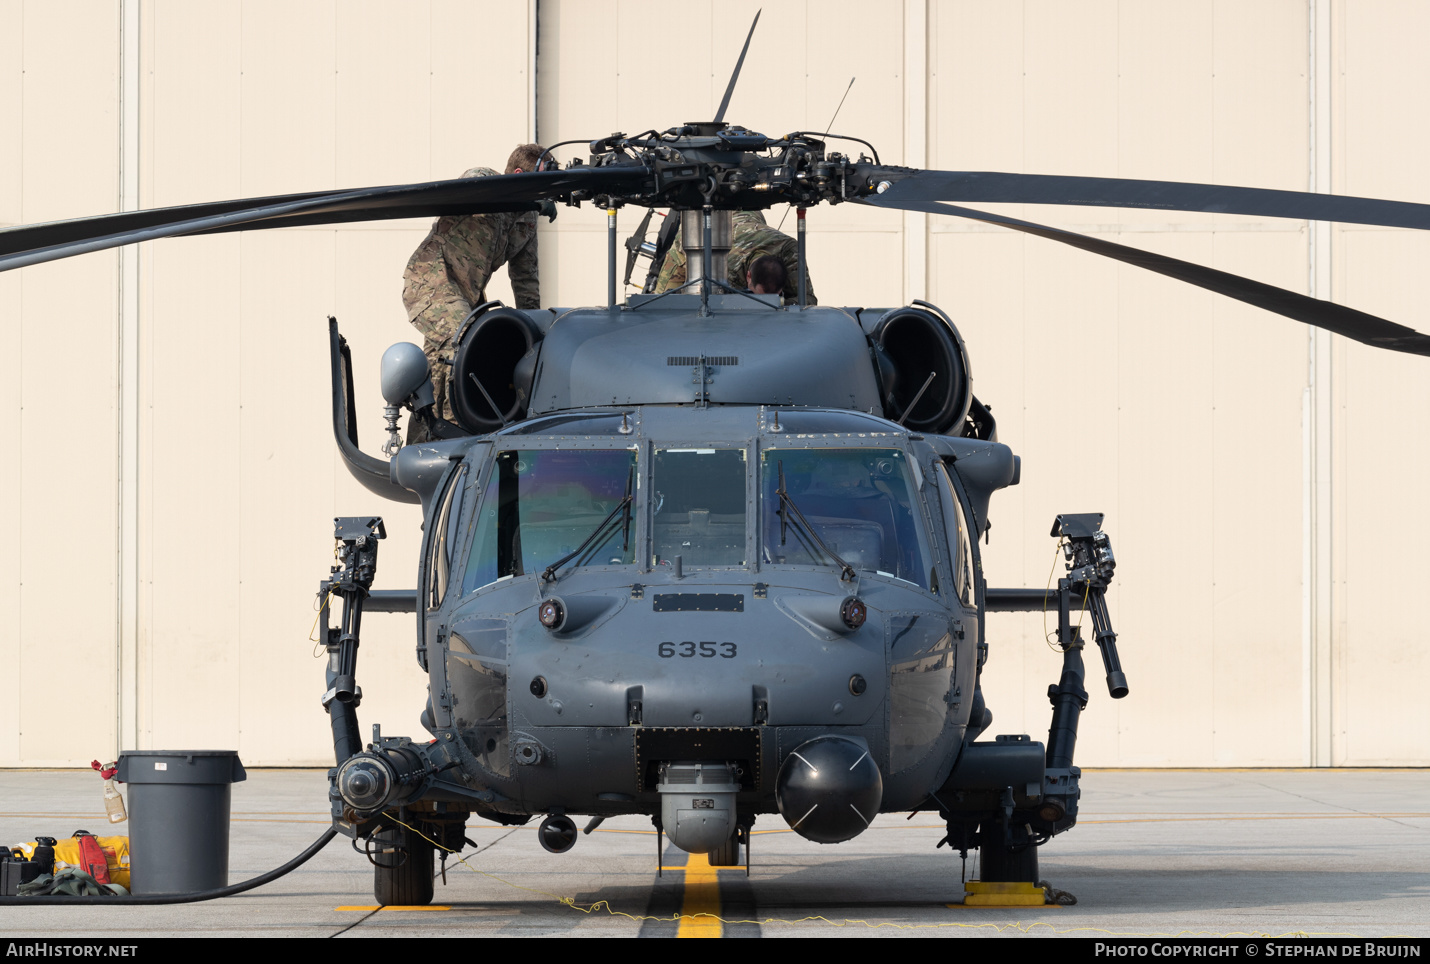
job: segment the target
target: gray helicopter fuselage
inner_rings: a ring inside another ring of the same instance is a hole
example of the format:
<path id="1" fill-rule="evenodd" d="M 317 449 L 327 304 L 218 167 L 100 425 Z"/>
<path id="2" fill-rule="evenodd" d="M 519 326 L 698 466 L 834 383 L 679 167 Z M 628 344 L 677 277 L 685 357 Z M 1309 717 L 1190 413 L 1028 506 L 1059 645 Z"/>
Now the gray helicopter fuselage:
<path id="1" fill-rule="evenodd" d="M 970 545 L 967 497 L 952 491 L 935 445 L 882 418 L 846 410 L 685 403 L 579 410 L 530 419 L 495 434 L 449 445 L 450 470 L 430 502 L 420 614 L 432 700 L 426 722 L 434 737 L 457 748 L 460 775 L 442 778 L 485 795 L 492 809 L 515 814 L 653 812 L 659 805 L 655 766 L 673 760 L 736 762 L 741 775 L 740 808 L 751 813 L 775 811 L 774 777 L 792 749 L 822 734 L 840 734 L 866 747 L 883 776 L 882 811 L 915 807 L 947 777 L 963 740 L 973 699 L 980 634 Z M 783 471 L 791 498 L 858 573 L 852 581 L 805 535 L 791 513 L 781 522 L 777 480 Z M 840 602 L 855 595 L 867 605 L 867 619 L 856 629 L 839 623 Z M 604 533 L 598 545 L 544 578 L 546 569 L 593 531 Z M 548 629 L 539 618 L 540 605 L 553 597 L 564 608 L 566 625 Z M 995 444 L 946 438 L 972 455 Z M 631 493 L 629 524 L 619 509 L 625 491 Z"/>

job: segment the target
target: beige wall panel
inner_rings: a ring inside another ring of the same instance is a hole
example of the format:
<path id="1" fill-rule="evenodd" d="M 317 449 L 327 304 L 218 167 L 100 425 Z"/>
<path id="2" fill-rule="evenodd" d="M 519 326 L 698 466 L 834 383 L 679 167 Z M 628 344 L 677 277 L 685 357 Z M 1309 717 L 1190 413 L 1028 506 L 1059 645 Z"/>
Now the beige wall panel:
<path id="1" fill-rule="evenodd" d="M 527 0 L 506 0 L 473 4 L 464 0 L 432 0 L 431 13 L 430 178 L 454 178 L 470 167 L 482 165 L 501 172 L 514 145 L 530 141 L 531 111 L 531 80 L 528 68 L 529 33 Z M 412 136 L 423 133 L 413 128 Z"/>
<path id="2" fill-rule="evenodd" d="M 19 636 L 26 650 L 16 679 L 44 678 L 64 667 L 83 667 L 97 683 L 87 713 L 55 716 L 53 694 L 43 687 L 19 686 L 14 699 L 20 706 L 19 759 L 32 766 L 66 765 L 110 751 L 115 742 L 115 575 L 112 564 L 116 550 L 115 329 L 116 269 L 113 253 L 98 253 L 62 263 L 22 268 L 20 313 L 6 322 L 21 328 L 19 377 L 24 399 L 16 439 L 22 474 L 13 514 L 22 567 L 19 590 Z M 94 427 L 76 456 L 59 453 L 61 435 L 56 420 L 60 413 Z"/>
<path id="3" fill-rule="evenodd" d="M 1016 4 L 964 0 L 931 4 L 929 22 L 929 165 L 940 169 L 1010 171 L 1022 170 L 1024 160 L 1024 128 L 1021 122 L 1024 100 L 1024 6 Z"/>
<path id="4" fill-rule="evenodd" d="M 543 295 L 551 306 L 572 307 L 604 303 L 606 291 L 606 233 L 604 212 L 586 204 L 581 210 L 561 209 L 555 228 L 539 233 L 539 242 Z M 623 210 L 619 216 L 620 241 L 629 235 L 638 223 L 638 211 Z M 642 259 L 632 282 L 639 281 L 647 263 Z M 625 270 L 621 261 L 617 271 Z M 638 291 L 638 285 L 627 290 Z"/>
<path id="5" fill-rule="evenodd" d="M 90 714 L 57 720 L 39 690 L 23 686 L 14 701 L 19 722 L 1 751 L 5 764 L 64 765 L 111 751 L 115 741 L 115 608 L 116 444 L 114 436 L 116 255 L 102 252 L 63 263 L 27 268 L 6 279 L 10 300 L 5 318 L 19 411 L 12 411 L 22 473 L 11 492 L 18 568 L 11 590 L 14 636 L 23 648 L 8 665 L 17 680 L 51 672 L 54 654 L 64 653 L 66 665 L 86 666 L 98 683 Z M 115 210 L 117 199 L 118 8 L 115 3 L 92 3 L 81 9 L 31 2 L 4 10 L 22 73 L 4 73 L 8 119 L 7 182 L 22 193 L 7 193 L 5 220 L 40 221 Z M 80 462 L 55 460 L 54 427 L 57 410 L 97 427 Z"/>
<path id="6" fill-rule="evenodd" d="M 1337 684 L 1332 710 L 1338 763 L 1404 765 L 1424 758 L 1424 730 L 1430 721 L 1421 684 L 1430 674 L 1430 660 L 1423 642 L 1419 605 L 1430 571 L 1417 523 L 1430 475 L 1430 448 L 1425 439 L 1430 422 L 1430 393 L 1423 358 L 1374 352 L 1347 344 L 1336 355 L 1339 378 L 1335 386 L 1338 516 L 1338 594 L 1334 603 Z M 1425 330 L 1429 321 L 1419 288 L 1409 281 L 1419 277 L 1430 254 L 1430 240 L 1420 234 L 1347 230 L 1337 235 L 1339 289 L 1349 301 Z"/>
<path id="7" fill-rule="evenodd" d="M 1334 132 L 1336 150 L 1333 163 L 1335 189 L 1340 192 L 1430 203 L 1430 187 L 1424 176 L 1424 159 L 1430 146 L 1430 122 L 1420 108 L 1430 90 L 1430 66 L 1419 43 L 1430 29 L 1430 7 L 1410 0 L 1372 4 L 1341 2 L 1335 8 L 1336 110 Z"/>
<path id="8" fill-rule="evenodd" d="M 1371 352 L 1354 345 L 1340 345 L 1334 357 L 1337 377 L 1334 385 L 1335 573 L 1332 718 L 1334 763 L 1402 765 L 1424 761 L 1425 700 L 1417 684 L 1430 671 L 1414 605 L 1430 573 L 1413 521 L 1430 475 L 1430 454 L 1424 440 L 1430 409 L 1423 359 Z M 1430 10 L 1416 3 L 1340 4 L 1336 9 L 1336 84 L 1333 175 L 1337 191 L 1427 202 L 1423 160 L 1430 141 L 1430 126 L 1415 106 L 1430 96 L 1430 69 L 1414 44 L 1430 24 Z M 1419 281 L 1430 252 L 1425 234 L 1346 227 L 1333 237 L 1336 299 L 1425 331 L 1430 321 Z"/>
<path id="9" fill-rule="evenodd" d="M 1308 48 L 1307 5 L 1272 2 L 1247 3 L 1242 0 L 1215 0 L 1212 61 L 1215 126 L 1210 133 L 1214 182 L 1294 190 L 1307 190 L 1308 110 L 1307 66 Z"/>
<path id="10" fill-rule="evenodd" d="M 150 411 L 143 442 L 147 471 L 140 472 L 142 537 L 151 555 L 141 592 L 144 615 L 139 654 L 139 739 L 148 748 L 232 747 L 238 727 L 238 707 L 231 690 L 244 660 L 237 636 L 243 615 L 239 590 L 243 576 L 238 548 L 243 519 L 239 512 L 243 470 L 237 439 L 241 425 L 240 312 L 235 293 L 241 277 L 241 242 L 237 235 L 155 245 L 151 251 L 153 296 L 147 316 L 147 368 L 141 404 Z"/>
<path id="11" fill-rule="evenodd" d="M 24 525 L 22 496 L 24 471 L 0 473 L 0 504 L 8 508 L 10 535 L 0 546 L 0 665 L 15 679 L 26 679 L 28 649 L 21 635 L 21 592 L 25 570 L 20 539 L 14 536 Z M 9 425 L 20 425 L 23 411 L 23 368 L 24 332 L 20 323 L 23 286 L 21 272 L 0 273 L 0 346 L 0 415 Z M 20 762 L 21 700 L 9 698 L 0 705 L 0 765 L 14 765 Z M 18 440 L 12 435 L 12 445 Z"/>
<path id="12" fill-rule="evenodd" d="M 239 55 L 234 73 L 240 75 L 241 103 L 225 112 L 224 121 L 242 136 L 236 157 L 241 163 L 241 196 L 261 196 L 360 186 L 356 183 L 338 181 L 336 152 L 337 3 L 312 0 L 299 4 L 270 0 L 246 0 L 234 8 L 241 16 Z M 404 138 L 394 135 L 390 142 L 398 147 Z M 426 176 L 425 172 L 413 171 L 407 177 Z"/>
<path id="13" fill-rule="evenodd" d="M 1026 284 L 1023 255 L 1026 246 L 1046 243 L 1015 232 L 957 219 L 934 219 L 929 248 L 930 272 L 930 299 L 948 312 L 964 337 L 970 357 L 973 391 L 982 401 L 993 405 L 1001 438 L 1022 439 L 1025 429 L 1023 400 L 1028 376 L 1024 363 L 1025 340 L 1032 340 L 1034 348 L 1043 335 L 1042 327 L 1029 328 L 1023 308 Z M 997 497 L 1001 501 L 1019 489 L 1006 490 Z"/>
<path id="14" fill-rule="evenodd" d="M 118 187 L 117 158 L 119 21 L 117 2 L 89 2 L 80 13 L 65 5 L 31 1 L 24 6 L 24 55 L 21 174 L 25 195 L 21 217 L 26 222 L 57 220 L 116 210 Z"/>
<path id="15" fill-rule="evenodd" d="M 432 14 L 429 4 L 394 5 L 378 0 L 352 0 L 337 5 L 336 159 L 336 181 L 341 187 L 407 183 L 437 174 L 431 171 L 430 133 L 436 125 L 471 123 L 471 116 L 437 119 L 431 112 L 433 75 L 431 70 Z"/>
<path id="16" fill-rule="evenodd" d="M 25 0 L 0 0 L 0 129 L 12 133 L 0 142 L 0 226 L 20 223 L 23 192 L 22 164 L 24 137 L 15 135 L 22 132 L 25 31 Z"/>
<path id="17" fill-rule="evenodd" d="M 325 575 L 332 555 L 333 478 L 330 421 L 317 414 L 329 410 L 326 315 L 333 311 L 334 232 L 324 229 L 245 234 L 241 238 L 243 269 L 237 293 L 241 327 L 237 346 L 241 383 L 240 431 L 227 442 L 238 451 L 241 467 L 236 513 L 239 528 L 229 546 L 241 564 L 240 619 L 229 631 L 242 656 L 238 674 L 227 682 L 240 729 L 237 746 L 244 758 L 277 763 L 290 759 L 302 736 L 323 728 L 300 725 L 312 717 L 314 694 L 321 696 L 321 663 L 312 658 L 313 644 L 307 641 L 317 581 Z M 291 264 L 304 264 L 304 272 L 291 271 Z M 308 745 L 315 749 L 323 744 L 319 736 Z"/>
<path id="18" fill-rule="evenodd" d="M 899 213 L 859 207 L 843 224 L 828 224 L 828 207 L 809 210 L 807 217 L 807 253 L 809 278 L 820 304 L 857 307 L 895 307 L 902 303 L 901 292 L 903 253 L 903 240 Z M 766 213 L 769 224 L 777 227 L 784 209 L 776 208 Z M 795 235 L 796 214 L 790 213 L 782 231 Z"/>
<path id="19" fill-rule="evenodd" d="M 1176 750 L 1185 762 L 1198 765 L 1295 765 L 1302 759 L 1300 625 L 1301 513 L 1300 405 L 1305 363 L 1304 338 L 1293 325 L 1141 271 L 1125 269 L 1119 300 L 1122 325 L 1119 432 L 1123 445 L 1117 530 L 1121 537 L 1118 572 L 1129 670 L 1138 657 L 1139 699 L 1118 707 L 1124 718 L 1120 763 L 1151 764 L 1166 756 L 1165 734 L 1179 727 L 1187 743 Z M 1198 263 L 1212 264 L 1294 285 L 1305 264 L 1296 235 L 1139 234 L 1138 244 Z M 1195 601 L 1185 619 L 1169 594 Z M 1240 328 L 1259 325 L 1261 338 L 1244 339 Z"/>
<path id="20" fill-rule="evenodd" d="M 619 128 L 610 125 L 617 120 L 619 79 L 608 66 L 614 60 L 611 21 L 613 13 L 611 5 L 567 0 L 548 0 L 540 4 L 538 98 L 538 136 L 547 145 L 570 139 L 588 139 L 605 135 Z M 647 55 L 654 61 L 660 51 L 651 48 L 625 61 L 634 69 Z M 556 154 L 564 164 L 570 158 L 566 148 Z M 687 52 L 695 59 L 704 55 L 698 49 Z M 579 154 L 581 144 L 569 145 Z M 673 12 L 691 7 L 675 7 Z M 678 82 L 668 85 L 678 89 Z"/>
<path id="21" fill-rule="evenodd" d="M 1116 35 L 1118 63 L 1117 151 L 1120 176 L 1207 182 L 1213 175 L 1214 116 L 1213 81 L 1214 6 L 1210 4 L 1151 5 L 1133 3 L 1120 7 Z"/>
<path id="22" fill-rule="evenodd" d="M 1206 634 L 1198 645 L 1208 647 L 1214 655 L 1211 677 L 1193 682 L 1210 690 L 1215 746 L 1214 765 L 1279 766 L 1308 764 L 1302 629 L 1303 479 L 1304 397 L 1309 339 L 1303 325 L 1224 299 L 1214 299 L 1214 323 L 1199 326 L 1214 342 L 1214 368 L 1204 375 L 1204 389 L 1213 405 L 1212 445 L 1206 453 L 1213 467 L 1214 523 L 1209 533 L 1176 533 L 1174 518 L 1168 518 L 1168 534 L 1192 537 L 1182 563 L 1192 569 L 1208 554 L 1213 561 L 1210 607 L 1196 607 L 1194 617 Z M 1217 234 L 1214 265 L 1294 289 L 1307 270 L 1304 239 L 1297 231 L 1261 233 L 1234 232 Z M 1177 659 L 1178 654 L 1168 649 L 1162 658 Z"/>
<path id="23" fill-rule="evenodd" d="M 22 133 L 25 20 L 24 0 L 3 0 L 0 4 L 0 129 Z M 0 362 L 0 410 L 9 423 L 18 425 L 23 405 L 21 362 L 23 345 L 20 321 L 23 285 L 21 272 L 0 275 L 0 318 L 4 324 L 3 358 Z M 3 627 L 0 631 L 0 664 L 18 673 L 23 668 L 19 609 L 23 562 L 18 539 L 8 539 L 0 558 L 0 610 L 4 611 Z M 10 136 L 0 142 L 0 226 L 22 221 L 24 136 Z M 18 700 L 8 700 L 0 715 L 0 763 L 19 762 L 20 708 Z M 9 472 L 0 484 L 0 500 L 19 516 L 21 481 L 19 474 Z"/>
<path id="24" fill-rule="evenodd" d="M 1194 555 L 1178 550 L 1179 539 L 1206 539 L 1213 526 L 1213 462 L 1208 451 L 1214 435 L 1212 401 L 1204 387 L 1216 355 L 1208 327 L 1215 296 L 1133 268 L 1123 267 L 1117 297 L 1121 333 L 1116 347 L 1119 375 L 1114 391 L 1118 398 L 1117 507 L 1107 526 L 1118 534 L 1119 633 L 1129 641 L 1128 661 L 1137 653 L 1137 703 L 1118 703 L 1121 726 L 1118 761 L 1125 764 L 1152 765 L 1165 761 L 1167 733 L 1178 733 L 1178 756 L 1204 763 L 1213 757 L 1211 722 L 1197 713 L 1188 697 L 1189 690 L 1213 680 L 1213 652 L 1200 606 L 1193 604 L 1189 618 L 1168 618 L 1182 606 L 1169 603 L 1169 593 L 1189 600 L 1209 600 L 1215 591 L 1211 567 L 1196 565 Z M 1207 234 L 1171 233 L 1131 238 L 1137 245 L 1197 263 L 1213 260 L 1213 238 Z M 1087 453 L 1102 461 L 1100 446 Z"/>
<path id="25" fill-rule="evenodd" d="M 1022 39 L 1025 68 L 1025 106 L 1023 115 L 1026 170 L 1077 175 L 1118 174 L 1118 147 L 1121 140 L 1115 106 L 1118 102 L 1118 3 L 1107 0 L 1076 4 L 1040 0 L 1025 5 L 1025 32 Z"/>
<path id="26" fill-rule="evenodd" d="M 566 57 L 573 41 L 589 49 L 578 56 L 584 65 L 587 56 L 596 55 L 606 79 L 600 86 L 615 80 L 608 99 L 597 103 L 587 115 L 567 114 L 567 121 L 557 132 L 562 138 L 583 136 L 580 130 L 591 129 L 594 137 L 619 130 L 633 134 L 652 128 L 663 129 L 683 123 L 713 118 L 744 35 L 732 43 L 727 66 L 722 66 L 721 48 L 711 37 L 717 18 L 709 1 L 670 5 L 648 0 L 622 1 L 604 7 L 592 3 L 580 19 L 581 38 L 564 30 L 560 57 Z M 731 7 L 729 21 L 748 24 L 754 13 Z M 541 72 L 545 72 L 549 61 L 543 32 Z M 563 4 L 558 14 L 564 18 L 572 13 L 570 3 Z M 766 59 L 753 53 L 746 66 Z M 598 18 L 595 25 L 588 19 L 593 13 Z M 577 79 L 566 73 L 567 82 Z M 723 70 L 724 80 L 715 79 Z"/>
<path id="27" fill-rule="evenodd" d="M 137 737 L 146 748 L 233 747 L 239 718 L 228 688 L 242 664 L 238 643 L 240 565 L 236 552 L 223 550 L 222 529 L 236 530 L 241 456 L 233 443 L 239 427 L 239 314 L 234 296 L 241 274 L 241 248 L 238 236 L 163 241 L 146 247 L 144 346 L 141 404 L 147 415 L 141 435 L 140 514 L 145 567 L 141 572 Z M 240 62 L 241 8 L 232 4 L 160 2 L 147 5 L 141 15 L 146 27 L 143 167 L 148 175 L 141 191 L 146 206 L 162 206 L 241 196 Z"/>
<path id="28" fill-rule="evenodd" d="M 219 0 L 191 3 L 170 1 L 144 8 L 152 20 L 154 45 L 147 58 L 153 92 L 152 113 L 142 121 L 152 129 L 152 154 L 140 161 L 153 170 L 153 193 L 144 199 L 145 207 L 196 203 L 223 197 L 242 196 L 240 173 L 242 131 L 239 124 L 241 7 Z"/>

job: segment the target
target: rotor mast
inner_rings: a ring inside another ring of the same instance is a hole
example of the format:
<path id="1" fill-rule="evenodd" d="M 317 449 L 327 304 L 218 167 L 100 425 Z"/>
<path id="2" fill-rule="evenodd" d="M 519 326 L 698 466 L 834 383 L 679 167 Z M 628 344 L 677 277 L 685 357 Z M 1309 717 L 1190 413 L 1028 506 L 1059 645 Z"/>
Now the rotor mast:
<path id="1" fill-rule="evenodd" d="M 728 257 L 732 241 L 732 212 L 728 210 L 697 210 L 681 210 L 682 246 L 686 257 L 687 281 L 692 290 L 704 290 L 706 277 L 717 287 L 728 283 Z M 710 227 L 710 244 L 708 267 L 705 249 L 705 224 L 708 216 Z"/>

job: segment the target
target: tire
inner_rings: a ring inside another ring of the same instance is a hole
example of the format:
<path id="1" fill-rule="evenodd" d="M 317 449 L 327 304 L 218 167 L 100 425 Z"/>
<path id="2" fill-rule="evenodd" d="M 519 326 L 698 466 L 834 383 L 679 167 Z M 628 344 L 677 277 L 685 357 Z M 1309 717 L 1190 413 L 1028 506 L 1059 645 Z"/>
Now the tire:
<path id="1" fill-rule="evenodd" d="M 386 906 L 422 906 L 430 904 L 433 900 L 435 871 L 434 850 L 431 842 L 402 826 L 373 834 L 374 892 L 377 903 Z"/>
<path id="2" fill-rule="evenodd" d="M 724 843 L 708 854 L 707 860 L 711 866 L 718 867 L 740 866 L 740 834 L 737 829 Z"/>
<path id="3" fill-rule="evenodd" d="M 980 852 L 981 865 L 978 878 L 985 882 L 1026 882 L 1033 883 L 1039 880 L 1037 848 L 1030 843 L 1020 848 L 1006 848 L 1001 843 L 996 845 L 984 845 Z"/>

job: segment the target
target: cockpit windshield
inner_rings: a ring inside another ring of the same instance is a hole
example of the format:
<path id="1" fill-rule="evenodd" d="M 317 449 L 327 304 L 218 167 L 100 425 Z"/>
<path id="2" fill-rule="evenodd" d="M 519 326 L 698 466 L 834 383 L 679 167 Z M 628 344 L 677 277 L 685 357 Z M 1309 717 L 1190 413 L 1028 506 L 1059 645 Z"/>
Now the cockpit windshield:
<path id="1" fill-rule="evenodd" d="M 760 564 L 859 570 L 901 580 L 926 590 L 937 584 L 919 494 L 922 473 L 902 449 L 879 447 L 796 447 L 759 449 L 759 479 L 753 478 L 749 448 L 731 445 L 704 447 L 649 447 L 651 463 L 644 481 L 636 449 L 544 448 L 499 450 L 485 476 L 469 528 L 471 543 L 460 585 L 464 595 L 511 577 L 540 574 L 550 567 L 634 566 L 644 550 L 644 564 L 658 572 L 669 568 L 745 568 L 758 558 Z M 750 526 L 751 488 L 758 484 L 758 525 Z M 620 511 L 629 494 L 631 514 Z"/>
<path id="2" fill-rule="evenodd" d="M 634 544 L 619 513 L 613 522 L 608 519 L 632 482 L 637 456 L 634 450 L 545 450 L 510 450 L 498 452 L 479 506 L 474 539 L 462 584 L 464 594 L 506 577 L 540 572 L 578 548 L 595 533 L 588 546 L 567 566 L 628 565 L 635 561 Z"/>
<path id="3" fill-rule="evenodd" d="M 839 567 L 828 550 L 855 569 L 875 572 L 929 588 L 932 565 L 926 535 L 917 512 L 916 488 L 908 459 L 897 449 L 855 448 L 786 448 L 761 451 L 761 536 L 765 563 Z M 779 495 L 781 469 L 788 500 L 799 512 L 780 512 L 783 501 Z M 814 529 L 817 539 L 804 527 L 799 515 Z"/>
<path id="4" fill-rule="evenodd" d="M 668 448 L 655 451 L 652 504 L 653 567 L 671 566 L 676 556 L 682 557 L 682 566 L 743 566 L 746 562 L 747 459 L 745 449 L 721 448 Z"/>

